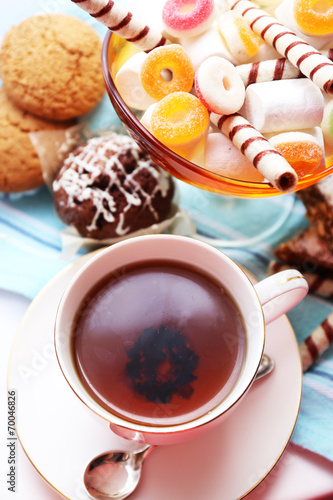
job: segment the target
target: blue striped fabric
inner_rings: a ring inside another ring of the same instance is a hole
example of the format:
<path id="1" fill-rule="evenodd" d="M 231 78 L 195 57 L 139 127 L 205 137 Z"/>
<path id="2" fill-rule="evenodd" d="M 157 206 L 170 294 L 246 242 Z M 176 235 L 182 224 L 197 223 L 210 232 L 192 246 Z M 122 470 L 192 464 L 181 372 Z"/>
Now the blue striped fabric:
<path id="1" fill-rule="evenodd" d="M 230 246 L 222 249 L 233 259 L 245 267 L 260 279 L 266 275 L 268 262 L 272 258 L 275 247 L 281 242 L 291 237 L 308 225 L 301 202 L 290 195 L 262 200 L 235 200 L 204 191 L 179 181 L 180 204 L 190 215 L 195 223 L 199 236 L 216 240 L 230 240 Z M 64 227 L 55 214 L 51 194 L 45 187 L 35 192 L 18 196 L 0 195 L 0 287 L 23 294 L 32 299 L 52 277 L 70 263 L 62 258 L 62 248 L 60 232 Z M 333 347 L 323 355 L 316 365 L 305 374 L 300 414 L 292 437 L 295 442 L 332 460 L 333 456 Z M 288 314 L 299 343 L 303 341 L 311 332 L 333 309 L 333 303 L 313 296 L 309 296 Z M 93 129 L 119 123 L 107 96 L 98 108 L 90 116 L 90 124 Z M 106 30 L 70 2 L 56 2 L 58 11 L 65 11 L 84 19 L 93 25 L 102 35 Z M 258 232 L 267 231 L 292 207 L 292 212 L 278 229 L 261 241 L 255 241 L 255 236 Z M 232 241 L 250 238 L 244 246 L 232 249 Z M 41 5 L 45 5 L 44 12 L 48 3 L 36 2 L 36 10 L 24 11 L 24 15 L 36 13 Z M 72 256 L 70 261 L 74 261 L 86 251 L 81 250 Z M 5 32 L 4 19 L 0 20 L 0 37 Z"/>

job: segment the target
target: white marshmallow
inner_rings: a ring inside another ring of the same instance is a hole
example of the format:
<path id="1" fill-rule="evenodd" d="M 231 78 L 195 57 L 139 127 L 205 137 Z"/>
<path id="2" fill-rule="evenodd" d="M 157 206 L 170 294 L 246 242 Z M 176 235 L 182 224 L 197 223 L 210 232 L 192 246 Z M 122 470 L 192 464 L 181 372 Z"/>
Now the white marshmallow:
<path id="1" fill-rule="evenodd" d="M 294 17 L 293 8 L 294 0 L 283 0 L 279 6 L 275 10 L 274 14 L 278 21 L 295 32 L 295 34 L 301 38 L 313 47 L 319 50 L 328 42 L 332 39 L 333 34 L 327 35 L 310 36 L 301 31 Z"/>
<path id="2" fill-rule="evenodd" d="M 264 178 L 248 159 L 239 151 L 227 137 L 220 132 L 208 134 L 206 141 L 204 166 L 207 170 L 226 177 L 240 180 L 258 182 L 262 182 Z"/>
<path id="3" fill-rule="evenodd" d="M 201 101 L 209 110 L 219 114 L 231 114 L 237 112 L 242 107 L 245 97 L 245 86 L 234 65 L 225 59 L 217 56 L 212 56 L 205 60 L 199 67 L 195 76 L 195 87 L 197 95 Z"/>
<path id="4" fill-rule="evenodd" d="M 142 116 L 140 120 L 141 124 L 150 132 L 152 133 L 151 128 L 151 117 L 157 102 L 155 102 L 148 107 L 145 112 Z"/>
<path id="5" fill-rule="evenodd" d="M 225 44 L 220 34 L 216 23 L 214 23 L 209 30 L 193 38 L 180 38 L 179 41 L 190 58 L 195 70 L 199 67 L 201 63 L 209 57 L 216 55 L 224 58 L 235 64 L 237 63 L 236 59 L 231 54 Z"/>
<path id="6" fill-rule="evenodd" d="M 331 99 L 326 102 L 325 102 L 323 119 L 321 124 L 321 128 L 323 132 L 324 137 L 326 144 L 332 147 L 333 147 L 333 99 Z"/>
<path id="7" fill-rule="evenodd" d="M 260 5 L 263 10 L 273 16 L 275 8 L 277 7 L 281 0 L 260 0 Z"/>
<path id="8" fill-rule="evenodd" d="M 128 59 L 118 71 L 115 77 L 115 84 L 121 96 L 127 105 L 128 106 L 140 110 L 144 110 L 153 103 L 157 102 L 145 91 L 142 85 L 140 77 L 140 73 L 142 65 L 148 55 L 144 52 L 138 52 Z"/>
<path id="9" fill-rule="evenodd" d="M 307 79 L 291 79 L 257 83 L 248 86 L 245 95 L 245 101 L 240 113 L 258 130 L 263 133 L 297 130 L 307 128 L 318 126 L 322 121 L 324 106 L 324 98 L 322 92 L 314 83 Z"/>

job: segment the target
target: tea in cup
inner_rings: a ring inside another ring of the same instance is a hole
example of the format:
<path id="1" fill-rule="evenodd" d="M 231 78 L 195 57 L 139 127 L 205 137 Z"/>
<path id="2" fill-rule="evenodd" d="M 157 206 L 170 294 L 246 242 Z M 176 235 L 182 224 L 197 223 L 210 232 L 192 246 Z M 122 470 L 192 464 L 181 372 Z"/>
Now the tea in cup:
<path id="1" fill-rule="evenodd" d="M 98 252 L 80 269 L 68 285 L 60 302 L 55 325 L 55 347 L 61 370 L 77 396 L 92 410 L 109 422 L 111 429 L 123 437 L 150 444 L 170 444 L 194 437 L 220 422 L 243 398 L 255 379 L 264 350 L 265 340 L 265 325 L 297 304 L 307 293 L 307 283 L 298 271 L 285 271 L 269 277 L 254 286 L 240 267 L 222 252 L 211 246 L 189 237 L 166 235 L 149 235 L 126 240 Z"/>

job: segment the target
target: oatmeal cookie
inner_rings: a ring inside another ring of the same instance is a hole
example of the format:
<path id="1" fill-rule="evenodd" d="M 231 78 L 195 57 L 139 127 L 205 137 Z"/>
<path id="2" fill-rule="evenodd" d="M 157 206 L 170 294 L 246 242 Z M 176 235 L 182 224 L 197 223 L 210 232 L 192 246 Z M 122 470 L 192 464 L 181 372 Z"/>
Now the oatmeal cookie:
<path id="1" fill-rule="evenodd" d="M 13 104 L 8 98 L 3 88 L 0 88 L 0 191 L 5 193 L 20 192 L 40 187 L 44 184 L 40 161 L 36 151 L 29 137 L 29 133 L 47 130 L 52 130 L 66 128 L 72 124 L 68 122 L 63 123 L 44 120 L 22 110 Z"/>
<path id="2" fill-rule="evenodd" d="M 54 120 L 65 120 L 80 116 L 94 108 L 101 98 L 105 89 L 100 60 L 101 48 L 101 41 L 97 33 L 86 23 L 70 15 L 59 14 L 36 15 L 25 20 L 17 26 L 12 27 L 5 36 L 0 51 L 0 74 L 6 92 L 15 104 L 25 110 L 43 118 Z"/>

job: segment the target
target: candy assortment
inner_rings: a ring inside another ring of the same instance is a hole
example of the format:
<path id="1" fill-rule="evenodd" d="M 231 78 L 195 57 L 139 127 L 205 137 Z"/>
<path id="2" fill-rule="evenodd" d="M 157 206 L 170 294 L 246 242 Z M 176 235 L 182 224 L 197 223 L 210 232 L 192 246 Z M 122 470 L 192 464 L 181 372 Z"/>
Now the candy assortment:
<path id="1" fill-rule="evenodd" d="M 143 111 L 142 123 L 160 142 L 187 159 L 214 173 L 231 178 L 254 182 L 267 181 L 282 193 L 295 190 L 299 179 L 324 167 L 326 157 L 332 156 L 333 136 L 332 130 L 333 58 L 333 8 L 329 1 L 318 6 L 314 0 L 295 0 L 271 1 L 255 2 L 247 0 L 166 0 L 161 7 L 161 33 L 155 32 L 155 46 L 141 42 L 152 29 L 145 25 L 133 36 L 134 16 L 124 11 L 118 25 L 105 23 L 114 32 L 136 44 L 139 40 L 141 47 L 148 54 L 132 56 L 119 70 L 114 81 L 127 106 Z M 104 0 L 81 0 L 78 5 L 103 22 L 107 11 L 110 16 L 117 3 Z M 226 136 L 227 141 L 210 137 L 220 132 Z M 239 152 L 245 157 L 240 162 Z"/>

